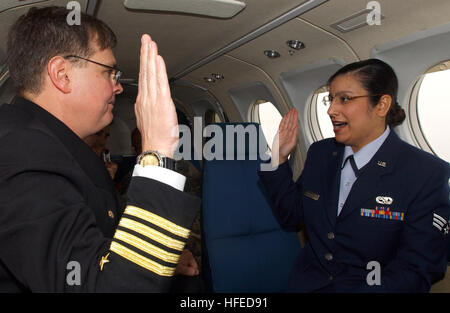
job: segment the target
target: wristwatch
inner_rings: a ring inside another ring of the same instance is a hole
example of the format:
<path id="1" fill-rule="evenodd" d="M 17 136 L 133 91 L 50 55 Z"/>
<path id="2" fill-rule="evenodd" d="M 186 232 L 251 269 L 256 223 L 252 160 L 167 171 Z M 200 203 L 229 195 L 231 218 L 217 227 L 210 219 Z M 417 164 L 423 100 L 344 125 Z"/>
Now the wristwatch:
<path id="1" fill-rule="evenodd" d="M 139 164 L 143 167 L 150 165 L 158 166 L 172 170 L 175 170 L 175 160 L 167 157 L 164 157 L 163 155 L 156 151 L 148 150 L 149 151 L 145 151 L 137 157 L 137 164 Z"/>

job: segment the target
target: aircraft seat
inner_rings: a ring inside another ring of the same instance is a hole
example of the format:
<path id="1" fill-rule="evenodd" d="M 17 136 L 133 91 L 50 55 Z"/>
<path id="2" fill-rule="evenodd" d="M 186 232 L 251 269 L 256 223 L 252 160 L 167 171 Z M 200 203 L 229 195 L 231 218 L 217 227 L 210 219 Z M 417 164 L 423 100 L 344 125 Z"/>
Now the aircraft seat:
<path id="1" fill-rule="evenodd" d="M 258 155 L 257 143 L 245 141 L 245 149 L 237 154 L 237 145 L 235 137 L 234 144 L 234 160 L 229 160 L 231 154 L 226 151 L 226 145 L 222 144 L 224 160 L 204 160 L 202 229 L 203 233 L 203 271 L 208 291 L 215 292 L 283 292 L 287 283 L 290 272 L 301 249 L 300 243 L 296 232 L 285 232 L 279 225 L 275 218 L 268 200 L 265 195 L 259 181 L 257 173 L 261 163 L 261 159 Z M 223 143 L 227 141 L 225 129 L 227 125 L 259 128 L 259 124 L 252 123 L 232 124 L 212 124 L 218 125 L 224 135 Z M 246 160 L 237 160 L 238 155 Z"/>

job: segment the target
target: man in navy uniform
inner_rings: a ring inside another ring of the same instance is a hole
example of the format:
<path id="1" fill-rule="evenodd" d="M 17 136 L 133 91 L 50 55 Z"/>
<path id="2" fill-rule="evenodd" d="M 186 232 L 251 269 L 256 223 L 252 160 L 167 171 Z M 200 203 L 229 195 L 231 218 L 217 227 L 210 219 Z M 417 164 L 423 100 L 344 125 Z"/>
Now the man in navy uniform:
<path id="1" fill-rule="evenodd" d="M 185 177 L 173 171 L 173 152 L 177 144 L 177 118 L 171 97 L 163 59 L 158 55 L 157 46 L 147 34 L 142 37 L 138 94 L 135 105 L 137 124 L 142 134 L 143 154 L 139 157 L 128 193 L 129 200 L 125 209 L 116 193 L 104 166 L 82 139 L 97 132 L 111 122 L 115 96 L 123 91 L 119 79 L 121 74 L 112 51 L 117 39 L 108 26 L 92 17 L 82 14 L 80 26 L 70 26 L 65 22 L 69 11 L 63 8 L 50 7 L 31 11 L 12 26 L 8 39 L 8 67 L 19 96 L 11 103 L 0 107 L 0 266 L 0 290 L 9 292 L 22 291 L 44 292 L 101 291 L 127 291 L 160 292 L 169 290 L 175 270 L 200 204 L 200 200 L 183 192 Z"/>

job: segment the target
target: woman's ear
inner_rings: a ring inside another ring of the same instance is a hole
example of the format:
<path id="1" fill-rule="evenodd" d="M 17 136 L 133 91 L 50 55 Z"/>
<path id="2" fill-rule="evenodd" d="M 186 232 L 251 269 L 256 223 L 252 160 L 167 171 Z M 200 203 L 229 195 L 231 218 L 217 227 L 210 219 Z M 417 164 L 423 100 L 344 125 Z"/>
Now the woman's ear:
<path id="1" fill-rule="evenodd" d="M 54 56 L 48 63 L 47 68 L 47 72 L 51 82 L 53 86 L 60 90 L 62 92 L 66 94 L 71 92 L 71 79 L 70 81 L 72 67 L 69 62 L 60 56 Z"/>
<path id="2" fill-rule="evenodd" d="M 376 112 L 379 117 L 386 117 L 392 104 L 392 97 L 389 95 L 383 95 L 380 99 L 376 107 Z"/>

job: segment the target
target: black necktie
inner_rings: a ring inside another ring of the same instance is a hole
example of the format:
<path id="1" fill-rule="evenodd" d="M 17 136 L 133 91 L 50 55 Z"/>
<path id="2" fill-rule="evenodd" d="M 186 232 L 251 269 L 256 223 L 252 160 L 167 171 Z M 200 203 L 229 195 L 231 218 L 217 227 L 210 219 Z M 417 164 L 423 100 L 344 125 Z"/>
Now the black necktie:
<path id="1" fill-rule="evenodd" d="M 355 156 L 351 155 L 347 157 L 342 167 L 342 170 L 345 166 L 348 159 L 353 170 L 356 177 L 358 177 L 360 173 L 360 169 L 359 171 L 358 169 L 355 162 L 354 157 Z"/>

